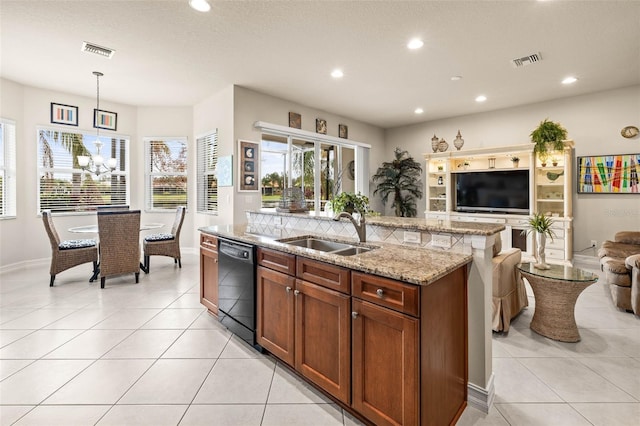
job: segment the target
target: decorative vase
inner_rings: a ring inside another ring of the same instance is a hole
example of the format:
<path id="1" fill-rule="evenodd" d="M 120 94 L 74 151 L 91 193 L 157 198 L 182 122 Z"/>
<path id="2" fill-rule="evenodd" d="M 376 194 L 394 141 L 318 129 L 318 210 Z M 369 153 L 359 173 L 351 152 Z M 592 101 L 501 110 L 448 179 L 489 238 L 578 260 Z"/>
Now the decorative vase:
<path id="1" fill-rule="evenodd" d="M 437 136 L 434 134 L 433 138 L 431 138 L 431 145 L 434 153 L 438 151 L 439 140 Z"/>
<path id="2" fill-rule="evenodd" d="M 439 140 L 438 146 L 438 150 L 441 152 L 445 152 L 448 148 L 448 144 L 443 138 Z"/>
<path id="3" fill-rule="evenodd" d="M 439 185 L 443 185 L 444 181 L 443 183 L 443 177 L 441 176 L 439 176 L 437 180 L 437 184 Z"/>
<path id="4" fill-rule="evenodd" d="M 462 139 L 461 134 L 459 129 L 458 132 L 456 136 L 456 138 L 453 142 L 453 143 L 455 147 L 458 151 L 461 149 L 464 144 L 464 139 Z"/>
<path id="5" fill-rule="evenodd" d="M 550 269 L 550 266 L 546 264 L 545 252 L 546 240 L 546 236 L 544 233 L 536 232 L 536 262 L 533 267 L 542 270 Z"/>

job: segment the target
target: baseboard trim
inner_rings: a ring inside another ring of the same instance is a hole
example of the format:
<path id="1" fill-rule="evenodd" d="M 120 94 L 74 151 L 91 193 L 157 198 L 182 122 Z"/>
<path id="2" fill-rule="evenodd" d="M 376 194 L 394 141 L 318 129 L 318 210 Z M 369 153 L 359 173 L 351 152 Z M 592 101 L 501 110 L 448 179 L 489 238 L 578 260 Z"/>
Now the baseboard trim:
<path id="1" fill-rule="evenodd" d="M 49 264 L 50 262 L 50 258 L 44 258 L 40 259 L 35 259 L 18 262 L 0 267 L 0 274 L 10 272 L 22 270 L 32 267 L 37 267 Z"/>
<path id="2" fill-rule="evenodd" d="M 600 269 L 599 258 L 594 256 L 578 255 L 574 254 L 574 264 L 579 267 L 580 266 L 587 268 Z"/>
<path id="3" fill-rule="evenodd" d="M 495 394 L 494 381 L 494 374 L 492 373 L 488 382 L 486 389 L 472 383 L 468 383 L 468 404 L 473 407 L 486 413 L 488 413 L 494 399 Z"/>

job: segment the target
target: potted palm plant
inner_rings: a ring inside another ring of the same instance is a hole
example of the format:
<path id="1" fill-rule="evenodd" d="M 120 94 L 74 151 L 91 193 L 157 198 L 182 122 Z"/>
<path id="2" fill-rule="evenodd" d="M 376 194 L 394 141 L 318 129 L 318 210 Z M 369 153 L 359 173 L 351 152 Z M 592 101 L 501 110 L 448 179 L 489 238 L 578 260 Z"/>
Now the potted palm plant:
<path id="1" fill-rule="evenodd" d="M 522 231 L 522 234 L 528 234 L 535 231 L 536 245 L 536 262 L 533 266 L 538 269 L 547 269 L 551 268 L 546 263 L 545 253 L 546 239 L 547 235 L 553 241 L 554 234 L 552 228 L 553 220 L 542 213 L 534 213 L 532 217 L 529 218 L 528 223 L 528 228 Z"/>
<path id="2" fill-rule="evenodd" d="M 380 194 L 382 198 L 382 202 L 385 206 L 391 196 L 393 199 L 391 207 L 395 208 L 395 215 L 399 217 L 415 217 L 417 214 L 417 205 L 416 200 L 422 198 L 422 183 L 419 179 L 422 172 L 422 166 L 412 158 L 407 151 L 396 148 L 394 154 L 394 159 L 390 162 L 384 162 L 372 178 L 373 182 L 378 182 L 373 194 Z"/>
<path id="3" fill-rule="evenodd" d="M 562 151 L 564 147 L 563 141 L 567 138 L 567 131 L 563 126 L 558 123 L 546 119 L 541 121 L 538 127 L 531 132 L 530 137 L 532 142 L 535 143 L 534 152 L 543 160 L 547 158 L 549 154 L 549 151 Z"/>

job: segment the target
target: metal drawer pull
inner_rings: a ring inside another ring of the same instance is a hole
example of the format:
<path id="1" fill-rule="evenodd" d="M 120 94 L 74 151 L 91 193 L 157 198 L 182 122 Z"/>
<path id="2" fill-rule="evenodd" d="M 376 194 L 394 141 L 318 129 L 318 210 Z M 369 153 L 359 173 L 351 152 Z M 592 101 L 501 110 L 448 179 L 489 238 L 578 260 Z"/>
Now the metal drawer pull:
<path id="1" fill-rule="evenodd" d="M 383 289 L 377 289 L 376 293 L 379 297 L 383 297 L 384 292 Z"/>
<path id="2" fill-rule="evenodd" d="M 294 290 L 294 295 L 296 296 L 300 294 L 300 291 L 298 290 Z"/>
<path id="3" fill-rule="evenodd" d="M 285 289 L 288 294 L 292 289 L 292 288 L 288 286 L 287 285 Z"/>
<path id="4" fill-rule="evenodd" d="M 359 314 L 357 312 L 353 311 L 351 314 L 353 319 L 356 319 L 357 318 Z"/>

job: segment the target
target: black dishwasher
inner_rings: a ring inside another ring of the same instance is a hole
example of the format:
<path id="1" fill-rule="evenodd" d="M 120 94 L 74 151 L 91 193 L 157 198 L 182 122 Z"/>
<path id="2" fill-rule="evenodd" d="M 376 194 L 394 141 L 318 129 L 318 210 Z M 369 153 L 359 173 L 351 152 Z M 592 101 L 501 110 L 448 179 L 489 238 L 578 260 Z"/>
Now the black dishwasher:
<path id="1" fill-rule="evenodd" d="M 235 334 L 259 350 L 263 350 L 256 342 L 256 315 L 255 250 L 254 246 L 230 240 L 219 238 L 218 257 L 219 262 L 218 283 L 218 297 L 219 321 Z"/>

